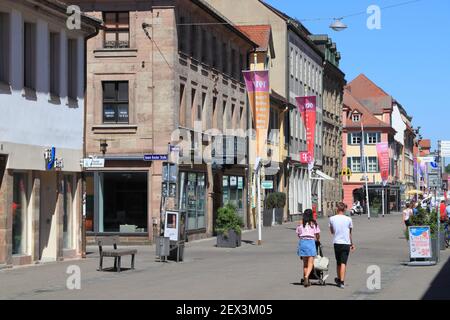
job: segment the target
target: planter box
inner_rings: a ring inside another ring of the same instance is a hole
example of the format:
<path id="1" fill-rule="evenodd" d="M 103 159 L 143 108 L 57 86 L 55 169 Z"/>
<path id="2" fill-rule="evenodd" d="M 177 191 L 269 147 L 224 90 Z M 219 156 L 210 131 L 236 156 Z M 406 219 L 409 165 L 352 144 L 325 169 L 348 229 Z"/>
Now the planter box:
<path id="1" fill-rule="evenodd" d="M 229 231 L 228 234 L 228 238 L 227 236 L 226 238 L 224 234 L 218 234 L 217 237 L 217 247 L 224 248 L 233 248 L 240 247 L 241 245 L 241 235 L 236 233 L 235 231 Z"/>
<path id="2" fill-rule="evenodd" d="M 437 239 L 433 239 L 432 237 L 431 241 L 432 255 L 432 261 L 436 261 L 437 263 L 438 249 L 439 251 L 438 241 Z"/>
<path id="3" fill-rule="evenodd" d="M 440 234 L 440 250 L 446 250 L 445 234 L 445 232 L 441 231 Z"/>
<path id="4" fill-rule="evenodd" d="M 275 220 L 277 224 L 281 225 L 283 224 L 284 216 L 284 209 L 282 208 L 276 208 L 275 211 Z"/>
<path id="5" fill-rule="evenodd" d="M 273 222 L 273 210 L 271 209 L 264 209 L 263 216 L 263 226 L 266 227 L 271 227 Z"/>

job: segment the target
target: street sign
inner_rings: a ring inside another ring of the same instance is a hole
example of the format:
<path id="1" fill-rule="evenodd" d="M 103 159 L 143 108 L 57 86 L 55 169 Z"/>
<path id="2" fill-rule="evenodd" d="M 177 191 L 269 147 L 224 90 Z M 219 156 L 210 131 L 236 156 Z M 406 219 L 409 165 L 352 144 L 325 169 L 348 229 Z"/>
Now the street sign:
<path id="1" fill-rule="evenodd" d="M 267 181 L 263 181 L 262 184 L 262 188 L 266 190 L 272 190 L 273 188 L 273 181 L 269 181 L 271 180 Z"/>
<path id="2" fill-rule="evenodd" d="M 158 154 L 147 154 L 149 155 L 144 155 L 143 161 L 168 161 L 168 155 Z"/>
<path id="3" fill-rule="evenodd" d="M 450 157 L 450 141 L 441 141 L 441 156 L 444 157 Z"/>
<path id="4" fill-rule="evenodd" d="M 83 159 L 83 167 L 86 168 L 104 168 L 105 164 L 105 159 L 87 158 L 85 159 Z"/>

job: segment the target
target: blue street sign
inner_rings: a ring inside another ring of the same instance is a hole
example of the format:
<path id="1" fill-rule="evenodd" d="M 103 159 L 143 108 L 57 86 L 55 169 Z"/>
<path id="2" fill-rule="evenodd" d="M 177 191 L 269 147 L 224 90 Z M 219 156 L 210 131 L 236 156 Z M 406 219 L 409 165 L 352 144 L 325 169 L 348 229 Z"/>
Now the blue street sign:
<path id="1" fill-rule="evenodd" d="M 144 155 L 144 161 L 168 161 L 168 155 L 158 154 L 147 154 L 149 155 Z"/>
<path id="2" fill-rule="evenodd" d="M 55 148 L 56 147 L 52 147 L 51 150 L 51 155 L 49 160 L 48 161 L 47 166 L 47 170 L 51 170 L 53 169 L 56 158 L 55 153 L 56 153 Z"/>

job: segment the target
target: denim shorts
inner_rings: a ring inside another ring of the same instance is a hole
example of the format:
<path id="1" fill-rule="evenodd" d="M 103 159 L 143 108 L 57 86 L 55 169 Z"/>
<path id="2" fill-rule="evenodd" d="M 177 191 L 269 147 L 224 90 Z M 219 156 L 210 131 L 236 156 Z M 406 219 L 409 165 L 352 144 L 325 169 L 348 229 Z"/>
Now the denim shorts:
<path id="1" fill-rule="evenodd" d="M 301 257 L 316 257 L 317 255 L 317 251 L 316 244 L 315 240 L 311 239 L 300 239 L 298 245 L 298 256 Z"/>

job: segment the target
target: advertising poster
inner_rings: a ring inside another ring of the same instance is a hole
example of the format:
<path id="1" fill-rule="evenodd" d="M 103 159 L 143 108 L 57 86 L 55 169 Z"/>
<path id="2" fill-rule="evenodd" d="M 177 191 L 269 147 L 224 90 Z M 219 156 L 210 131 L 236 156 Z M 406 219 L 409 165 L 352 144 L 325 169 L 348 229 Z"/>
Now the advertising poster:
<path id="1" fill-rule="evenodd" d="M 306 131 L 306 135 L 307 151 L 300 154 L 300 159 L 301 163 L 308 164 L 314 163 L 315 136 L 316 126 L 316 96 L 310 96 L 306 97 L 297 97 L 296 99 L 298 107 L 303 119 Z"/>
<path id="2" fill-rule="evenodd" d="M 432 258 L 431 246 L 430 231 L 430 227 L 409 227 L 409 231 L 410 255 L 411 259 L 426 258 Z"/>
<path id="3" fill-rule="evenodd" d="M 164 237 L 168 237 L 172 241 L 178 241 L 179 232 L 178 231 L 178 225 L 179 227 L 178 218 L 178 212 L 172 211 L 166 211 L 165 225 L 164 232 Z"/>
<path id="4" fill-rule="evenodd" d="M 377 146 L 377 150 L 378 158 L 380 169 L 381 177 L 384 185 L 386 185 L 388 181 L 389 177 L 390 157 L 389 150 L 389 146 L 387 142 L 383 143 L 378 143 Z"/>
<path id="5" fill-rule="evenodd" d="M 267 148 L 266 143 L 268 131 L 270 111 L 270 98 L 269 75 L 268 69 L 261 71 L 243 71 L 245 81 L 251 110 L 256 132 L 256 155 L 260 158 L 265 158 L 267 154 Z"/>

